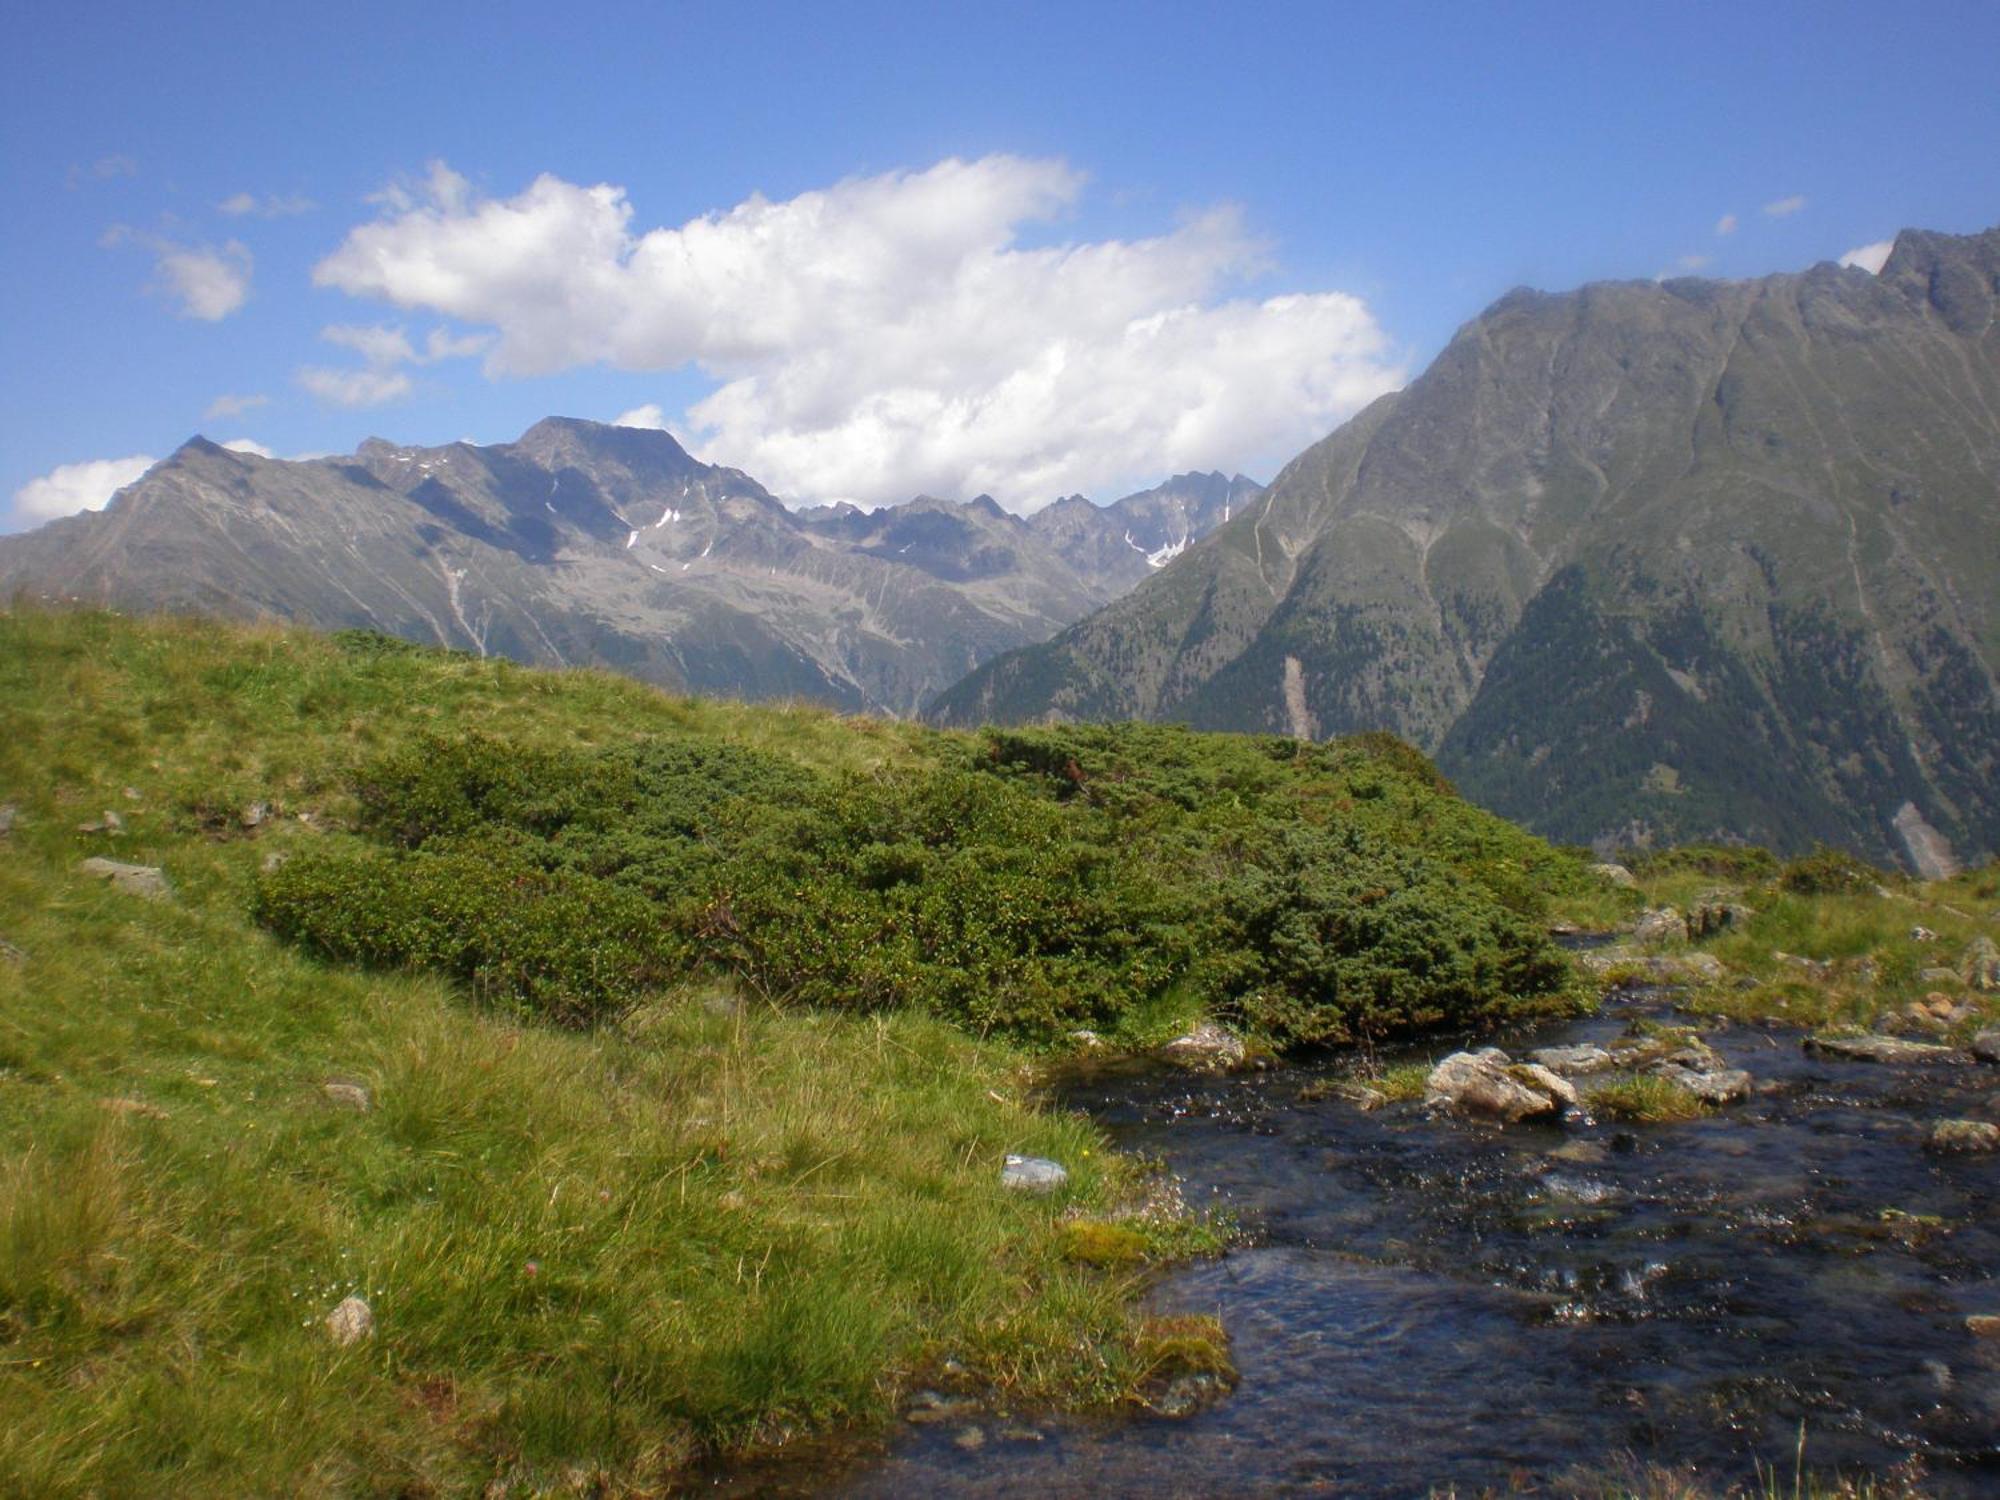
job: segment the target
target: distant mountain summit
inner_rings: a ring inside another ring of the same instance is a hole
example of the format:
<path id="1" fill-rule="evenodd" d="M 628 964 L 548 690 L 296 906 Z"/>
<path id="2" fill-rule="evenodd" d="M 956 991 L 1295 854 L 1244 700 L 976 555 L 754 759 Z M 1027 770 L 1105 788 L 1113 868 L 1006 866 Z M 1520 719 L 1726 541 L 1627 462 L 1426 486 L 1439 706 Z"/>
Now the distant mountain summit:
<path id="1" fill-rule="evenodd" d="M 1010 515 L 984 496 L 968 505 L 928 499 L 872 513 L 841 505 L 794 513 L 745 473 L 696 461 L 668 433 L 550 417 L 509 445 L 415 448 L 371 438 L 353 456 L 296 462 L 258 458 L 194 438 L 128 488 L 105 509 L 0 540 L 0 599 L 19 592 L 149 609 L 277 616 L 327 628 L 358 627 L 533 663 L 603 665 L 678 689 L 751 698 L 803 697 L 853 710 L 906 714 L 992 654 L 1037 641 L 1113 598 L 1149 569 L 1135 547 L 1150 546 L 1169 514 L 1191 539 L 1215 525 L 1200 504 L 1160 499 L 1173 484 L 1098 510 L 1099 524 L 1052 528 Z M 1098 544 L 1105 528 L 1131 532 L 1137 567 Z"/>
<path id="2" fill-rule="evenodd" d="M 1880 274 L 1830 265 L 1754 281 L 1603 284 L 1560 295 L 1515 291 L 1465 327 L 1417 382 L 1379 401 L 1289 465 L 1264 497 L 1133 592 L 1043 644 L 998 657 L 940 696 L 930 714 L 941 723 L 1141 717 L 1314 736 L 1385 727 L 1418 742 L 1477 800 L 1550 836 L 1583 841 L 1731 835 L 1792 849 L 1820 838 L 1929 871 L 2000 848 L 2000 228 L 1971 236 L 1905 231 Z"/>

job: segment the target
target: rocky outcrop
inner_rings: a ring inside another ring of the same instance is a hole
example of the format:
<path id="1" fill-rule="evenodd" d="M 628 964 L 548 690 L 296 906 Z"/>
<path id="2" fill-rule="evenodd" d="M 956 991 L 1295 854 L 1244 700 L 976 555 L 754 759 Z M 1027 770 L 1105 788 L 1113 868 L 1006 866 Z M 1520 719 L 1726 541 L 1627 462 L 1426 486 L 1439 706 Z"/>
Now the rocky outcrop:
<path id="1" fill-rule="evenodd" d="M 1488 1047 L 1477 1052 L 1458 1052 L 1437 1063 L 1426 1081 L 1425 1106 L 1507 1123 L 1557 1116 L 1577 1103 L 1575 1087 L 1551 1070 L 1534 1063 L 1514 1064 L 1503 1050 Z"/>

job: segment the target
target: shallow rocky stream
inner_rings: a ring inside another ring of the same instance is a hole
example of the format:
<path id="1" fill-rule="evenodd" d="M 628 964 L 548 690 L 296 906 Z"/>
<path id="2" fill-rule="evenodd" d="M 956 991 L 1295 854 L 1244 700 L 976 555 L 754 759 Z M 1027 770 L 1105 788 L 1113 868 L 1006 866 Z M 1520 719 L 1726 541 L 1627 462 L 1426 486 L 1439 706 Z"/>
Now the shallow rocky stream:
<path id="1" fill-rule="evenodd" d="M 1967 1315 L 2000 1312 L 2000 1156 L 1933 1156 L 1922 1148 L 1929 1121 L 1942 1117 L 2000 1120 L 2000 1068 L 1962 1062 L 1895 1067 L 1808 1055 L 1798 1032 L 1724 1025 L 1707 1040 L 1758 1081 L 1752 1099 L 1688 1124 L 1629 1127 L 1603 1122 L 1492 1127 L 1429 1117 L 1415 1104 L 1367 1112 L 1310 1086 L 1347 1063 L 1332 1058 L 1215 1080 L 1126 1063 L 1068 1077 L 1056 1097 L 1099 1118 L 1121 1146 L 1163 1157 L 1195 1198 L 1211 1198 L 1240 1216 L 1250 1244 L 1170 1275 L 1153 1294 L 1160 1310 L 1217 1312 L 1231 1335 L 1242 1382 L 1229 1397 L 1184 1419 L 1012 1421 L 983 1416 L 904 1428 L 880 1458 L 836 1476 L 765 1476 L 760 1489 L 845 1496 L 1076 1494 L 1421 1496 L 1444 1487 L 1567 1493 L 1621 1458 L 1693 1470 L 1718 1491 L 1755 1480 L 1754 1460 L 1781 1461 L 1786 1482 L 1802 1421 L 1808 1467 L 1879 1473 L 1918 1455 L 1926 1492 L 1949 1498 L 2000 1495 L 2000 1341 L 1968 1332 Z M 1670 1019 L 1668 994 L 1631 994 L 1589 1019 L 1500 1042 L 1510 1048 L 1614 1039 L 1638 1016 Z"/>

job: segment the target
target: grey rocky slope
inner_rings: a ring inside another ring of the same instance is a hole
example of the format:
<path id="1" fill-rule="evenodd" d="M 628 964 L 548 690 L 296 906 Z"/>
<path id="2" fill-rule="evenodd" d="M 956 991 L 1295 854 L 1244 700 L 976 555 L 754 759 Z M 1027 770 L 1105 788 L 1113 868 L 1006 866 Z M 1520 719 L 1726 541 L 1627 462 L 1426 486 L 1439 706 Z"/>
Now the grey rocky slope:
<path id="1" fill-rule="evenodd" d="M 997 658 L 940 696 L 930 714 L 941 723 L 1140 717 L 1308 735 L 1388 728 L 1432 751 L 1469 796 L 1559 839 L 1737 836 L 1793 849 L 1819 838 L 1931 871 L 2000 847 L 2000 229 L 1965 237 L 1906 231 L 1879 276 L 1831 265 L 1752 281 L 1603 284 L 1562 295 L 1514 292 L 1464 328 L 1419 381 L 1371 407 L 1290 464 L 1259 503 L 1122 599 L 1041 645 Z"/>
<path id="2" fill-rule="evenodd" d="M 299 462 L 261 459 L 193 439 L 99 512 L 58 521 L 26 536 L 0 538 L 0 599 L 22 593 L 153 609 L 278 616 L 328 628 L 357 627 L 542 664 L 603 664 L 674 688 L 755 698 L 797 696 L 857 710 L 910 714 L 941 686 L 998 652 L 1039 640 L 1128 588 L 1132 570 L 1105 568 L 1088 545 L 1043 533 L 984 498 L 967 506 L 926 499 L 870 514 L 844 505 L 795 514 L 744 473 L 695 461 L 667 434 L 552 417 L 509 445 L 409 448 L 371 439 L 355 456 Z"/>

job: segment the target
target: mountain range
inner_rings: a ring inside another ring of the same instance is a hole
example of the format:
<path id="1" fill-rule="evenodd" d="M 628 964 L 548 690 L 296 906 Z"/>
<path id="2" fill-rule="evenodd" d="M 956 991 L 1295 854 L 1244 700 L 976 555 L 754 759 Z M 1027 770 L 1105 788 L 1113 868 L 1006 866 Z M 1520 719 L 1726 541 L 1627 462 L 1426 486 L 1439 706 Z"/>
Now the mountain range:
<path id="1" fill-rule="evenodd" d="M 1419 380 L 1377 402 L 1287 466 L 1263 497 L 1130 593 L 1043 643 L 998 656 L 934 700 L 928 716 L 940 723 L 1143 718 L 1311 737 L 1387 728 L 1429 750 L 1468 796 L 1551 837 L 1612 844 L 1722 836 L 1793 849 L 1824 840 L 1933 874 L 2000 849 L 2000 228 L 1966 237 L 1906 230 L 1878 274 L 1830 264 L 1755 280 L 1596 284 L 1563 295 L 1514 291 L 1464 327 Z"/>
<path id="2" fill-rule="evenodd" d="M 330 629 L 355 627 L 542 665 L 601 665 L 680 690 L 762 699 L 800 697 L 855 711 L 910 715 L 937 691 L 996 653 L 1037 641 L 1116 597 L 1262 493 L 1244 477 L 1189 473 L 1105 507 L 1071 496 L 1023 520 L 983 496 L 963 505 L 927 497 L 869 512 L 846 504 L 793 511 L 743 472 L 698 462 L 667 433 L 551 417 L 508 445 L 407 447 L 372 438 L 350 457 L 273 460 L 192 439 L 106 506 L 0 542 L 0 599 L 20 593 L 154 610 L 276 616 Z"/>

